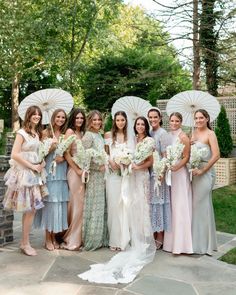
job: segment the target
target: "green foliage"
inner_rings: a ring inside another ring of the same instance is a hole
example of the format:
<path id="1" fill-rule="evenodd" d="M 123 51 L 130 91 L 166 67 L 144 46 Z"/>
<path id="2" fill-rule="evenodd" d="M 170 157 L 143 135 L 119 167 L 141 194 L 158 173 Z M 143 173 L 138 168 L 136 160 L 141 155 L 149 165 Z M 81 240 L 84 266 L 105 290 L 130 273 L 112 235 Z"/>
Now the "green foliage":
<path id="1" fill-rule="evenodd" d="M 235 226 L 236 222 L 236 213 L 235 215 L 236 207 L 236 185 L 230 185 L 232 186 L 228 186 L 217 189 L 213 191 L 213 202 L 215 215 L 216 225 L 217 230 L 220 231 L 229 233 L 236 234 L 236 230 Z"/>
<path id="2" fill-rule="evenodd" d="M 106 132 L 111 130 L 112 126 L 112 116 L 110 112 L 106 117 L 105 122 L 104 131 Z"/>
<path id="3" fill-rule="evenodd" d="M 221 157 L 225 157 L 227 158 L 230 154 L 233 148 L 233 141 L 231 135 L 230 127 L 228 118 L 227 117 L 226 111 L 224 107 L 225 106 L 221 106 L 221 110 L 219 115 L 217 119 L 217 123 L 215 131 L 218 141 Z"/>
<path id="4" fill-rule="evenodd" d="M 115 54 L 101 57 L 94 65 L 87 69 L 86 75 L 83 81 L 82 88 L 84 92 L 85 102 L 89 108 L 96 108 L 102 111 L 110 110 L 113 104 L 119 97 L 131 95 L 138 96 L 148 100 L 155 105 L 157 99 L 168 99 L 177 93 L 191 88 L 191 83 L 187 73 L 183 70 L 178 61 L 172 55 L 167 52 L 164 54 L 158 54 L 158 52 L 137 48 L 129 48 L 123 50 L 119 55 Z"/>

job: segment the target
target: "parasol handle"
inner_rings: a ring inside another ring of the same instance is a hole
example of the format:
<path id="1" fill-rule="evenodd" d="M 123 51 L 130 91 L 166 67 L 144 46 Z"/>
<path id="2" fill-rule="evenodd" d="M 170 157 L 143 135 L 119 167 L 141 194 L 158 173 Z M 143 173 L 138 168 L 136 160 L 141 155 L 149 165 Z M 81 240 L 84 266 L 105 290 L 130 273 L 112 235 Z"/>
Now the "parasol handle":
<path id="1" fill-rule="evenodd" d="M 52 124 L 51 125 L 51 121 L 50 124 L 49 122 L 52 133 L 53 137 L 55 137 L 55 135 Z"/>

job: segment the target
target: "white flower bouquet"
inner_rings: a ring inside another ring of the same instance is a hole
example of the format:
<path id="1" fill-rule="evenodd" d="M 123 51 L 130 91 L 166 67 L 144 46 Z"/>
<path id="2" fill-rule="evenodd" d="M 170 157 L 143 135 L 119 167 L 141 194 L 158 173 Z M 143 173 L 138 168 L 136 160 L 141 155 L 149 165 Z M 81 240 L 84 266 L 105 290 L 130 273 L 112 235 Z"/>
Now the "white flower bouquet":
<path id="1" fill-rule="evenodd" d="M 206 148 L 197 148 L 195 144 L 194 143 L 191 147 L 190 157 L 189 162 L 190 169 L 200 168 L 199 167 L 199 166 L 202 160 L 202 158 L 206 156 L 208 152 L 208 149 Z"/>
<path id="2" fill-rule="evenodd" d="M 92 162 L 100 166 L 105 165 L 109 164 L 108 163 L 108 156 L 104 149 L 97 150 L 92 148 L 87 150 L 86 149 L 87 153 L 91 156 Z"/>
<path id="3" fill-rule="evenodd" d="M 89 170 L 90 161 L 88 161 L 86 151 L 82 143 L 81 139 L 77 139 L 76 142 L 76 153 L 72 158 L 72 159 L 76 164 L 77 165 L 83 170 L 87 167 Z"/>
<path id="4" fill-rule="evenodd" d="M 64 139 L 64 136 L 60 136 L 59 138 L 59 142 L 56 149 L 54 153 L 55 157 L 58 156 L 63 156 L 64 153 L 73 142 L 76 138 L 76 136 L 75 135 L 71 135 L 66 139 Z"/>
<path id="5" fill-rule="evenodd" d="M 202 158 L 206 156 L 208 152 L 208 149 L 206 148 L 197 148 L 196 145 L 193 144 L 191 147 L 190 157 L 188 165 L 189 170 L 190 174 L 190 179 L 192 182 L 192 170 L 198 168 L 199 168 L 201 161 L 202 163 Z"/>
<path id="6" fill-rule="evenodd" d="M 182 155 L 185 145 L 182 143 L 181 143 L 179 139 L 177 139 L 175 144 L 167 146 L 166 151 L 166 156 L 167 162 L 166 160 L 166 165 L 168 169 L 166 173 L 166 181 L 167 185 L 171 186 L 171 169 L 170 171 L 171 166 L 172 166 L 176 165 L 179 160 L 181 159 Z"/>
<path id="7" fill-rule="evenodd" d="M 131 173 L 131 166 L 130 166 L 132 162 L 133 157 L 132 155 L 132 151 L 129 149 L 124 145 L 120 145 L 117 149 L 115 154 L 113 158 L 114 162 L 119 165 L 121 170 L 121 174 L 122 176 L 127 175 Z"/>
<path id="8" fill-rule="evenodd" d="M 38 152 L 39 162 L 41 163 L 48 154 L 53 141 L 53 139 L 52 138 L 48 138 L 46 139 L 41 142 L 40 143 Z"/>
<path id="9" fill-rule="evenodd" d="M 66 139 L 64 139 L 64 136 L 60 136 L 59 138 L 59 142 L 55 151 L 54 152 L 54 159 L 51 164 L 49 169 L 49 173 L 55 176 L 57 163 L 56 162 L 55 158 L 58 156 L 60 156 L 62 157 L 64 153 L 73 142 L 76 138 L 76 136 L 75 135 L 71 135 Z"/>
<path id="10" fill-rule="evenodd" d="M 161 159 L 158 152 L 156 150 L 153 154 L 153 160 L 154 158 L 153 167 L 153 171 L 156 178 L 156 181 L 158 185 L 161 185 L 159 178 L 164 176 L 165 168 L 166 170 L 167 159 L 165 157 Z"/>
<path id="11" fill-rule="evenodd" d="M 172 165 L 173 166 L 181 159 L 182 155 L 185 145 L 181 143 L 179 139 L 177 139 L 176 143 L 172 145 L 167 146 L 166 150 L 167 166 L 169 169 Z"/>
<path id="12" fill-rule="evenodd" d="M 143 141 L 137 144 L 135 150 L 133 158 L 134 163 L 138 165 L 139 164 L 146 160 L 149 156 L 151 156 L 155 147 L 155 143 L 154 139 L 150 137 L 146 137 Z"/>

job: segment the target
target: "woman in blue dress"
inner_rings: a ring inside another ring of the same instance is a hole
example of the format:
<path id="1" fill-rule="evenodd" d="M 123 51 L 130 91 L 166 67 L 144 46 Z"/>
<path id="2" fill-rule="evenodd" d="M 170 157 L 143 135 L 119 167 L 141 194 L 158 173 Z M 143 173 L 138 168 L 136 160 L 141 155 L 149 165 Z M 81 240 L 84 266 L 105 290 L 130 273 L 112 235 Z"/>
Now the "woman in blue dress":
<path id="1" fill-rule="evenodd" d="M 157 249 L 160 249 L 162 247 L 164 235 L 164 231 L 170 231 L 171 225 L 171 217 L 170 194 L 169 188 L 163 178 L 161 185 L 159 189 L 155 188 L 155 177 L 152 170 L 151 173 L 151 197 L 150 201 L 151 211 L 151 220 L 152 228 Z M 162 123 L 161 113 L 158 108 L 152 107 L 148 112 L 148 116 L 149 122 L 152 128 L 150 135 L 154 138 L 156 146 L 156 150 L 161 158 L 163 157 L 163 154 L 167 145 L 167 131 L 161 127 Z"/>
<path id="2" fill-rule="evenodd" d="M 54 143 L 52 144 L 50 152 L 45 160 L 46 162 L 47 180 L 46 184 L 49 192 L 49 194 L 44 200 L 45 205 L 43 209 L 37 212 L 34 224 L 35 226 L 46 230 L 45 247 L 47 250 L 52 251 L 59 248 L 59 246 L 56 240 L 55 235 L 56 233 L 60 233 L 68 228 L 67 219 L 67 203 L 69 200 L 69 196 L 67 180 L 67 163 L 63 156 L 56 156 L 55 152 L 57 145 L 63 137 L 65 131 L 67 118 L 64 109 L 56 109 L 52 115 L 51 119 L 51 123 L 53 130 L 53 134 L 50 128 L 44 130 L 43 135 L 43 139 L 49 138 L 53 138 Z M 55 159 L 56 165 L 55 169 L 52 169 L 52 163 Z"/>

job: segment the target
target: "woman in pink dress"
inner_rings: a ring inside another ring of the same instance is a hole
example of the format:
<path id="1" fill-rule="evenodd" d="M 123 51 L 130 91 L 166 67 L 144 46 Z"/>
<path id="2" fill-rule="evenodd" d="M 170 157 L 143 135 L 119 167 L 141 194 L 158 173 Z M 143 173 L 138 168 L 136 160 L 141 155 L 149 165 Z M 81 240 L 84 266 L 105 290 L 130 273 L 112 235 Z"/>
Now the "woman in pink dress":
<path id="1" fill-rule="evenodd" d="M 184 148 L 181 159 L 174 165 L 170 167 L 171 173 L 171 199 L 172 221 L 171 232 L 165 232 L 164 237 L 163 249 L 174 254 L 178 254 L 185 253 L 189 254 L 193 253 L 192 242 L 191 228 L 192 210 L 192 197 L 189 173 L 188 172 L 186 165 L 189 159 L 190 153 L 190 141 L 186 134 L 181 130 L 182 116 L 180 113 L 176 112 L 170 115 L 170 135 L 171 145 L 175 145 L 179 141 L 184 144 Z"/>
<path id="2" fill-rule="evenodd" d="M 77 140 L 74 141 L 71 146 L 70 151 L 66 152 L 65 157 L 69 165 L 67 176 L 68 184 L 70 193 L 68 207 L 68 229 L 63 237 L 64 243 L 61 244 L 60 247 L 68 250 L 77 250 L 81 247 L 82 243 L 82 230 L 83 214 L 84 198 L 85 188 L 84 184 L 81 179 L 82 171 L 80 167 L 76 165 L 72 158 L 76 154 L 77 150 L 76 142 L 81 139 L 85 132 L 86 117 L 84 111 L 80 109 L 74 109 L 70 116 L 68 123 L 68 128 L 65 134 L 65 137 L 69 137 L 71 135 L 76 135 Z"/>

